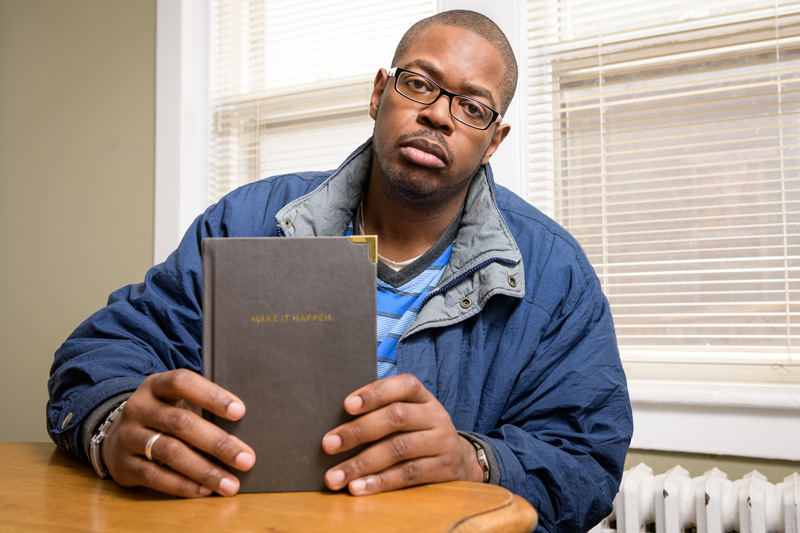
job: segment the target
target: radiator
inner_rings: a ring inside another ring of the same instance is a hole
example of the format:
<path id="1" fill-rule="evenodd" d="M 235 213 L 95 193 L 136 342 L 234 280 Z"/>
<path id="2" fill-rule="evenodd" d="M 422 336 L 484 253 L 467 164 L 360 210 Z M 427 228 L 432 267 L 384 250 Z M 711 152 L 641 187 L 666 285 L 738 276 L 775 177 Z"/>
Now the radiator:
<path id="1" fill-rule="evenodd" d="M 727 474 L 715 468 L 698 477 L 691 477 L 684 468 L 677 466 L 662 474 L 654 475 L 651 468 L 642 463 L 624 473 L 619 492 L 614 501 L 614 511 L 588 533 L 638 533 L 642 532 L 671 533 L 687 532 L 708 533 L 800 533 L 800 474 L 795 472 L 780 483 L 772 484 L 760 472 L 754 471 L 735 481 L 729 480 Z"/>

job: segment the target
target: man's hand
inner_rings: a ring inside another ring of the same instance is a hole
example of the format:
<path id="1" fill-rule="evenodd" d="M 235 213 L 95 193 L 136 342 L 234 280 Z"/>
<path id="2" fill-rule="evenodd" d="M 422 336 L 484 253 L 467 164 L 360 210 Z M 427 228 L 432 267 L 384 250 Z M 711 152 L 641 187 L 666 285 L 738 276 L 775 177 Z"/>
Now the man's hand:
<path id="1" fill-rule="evenodd" d="M 199 451 L 206 452 L 230 466 L 243 471 L 249 470 L 255 462 L 255 454 L 250 447 L 190 409 L 189 404 L 230 420 L 238 420 L 245 414 L 244 403 L 231 393 L 189 370 L 175 370 L 149 376 L 128 400 L 121 414 L 111 425 L 106 438 L 101 445 L 102 458 L 113 479 L 122 486 L 145 486 L 161 492 L 184 497 L 209 496 L 213 491 L 224 496 L 231 496 L 237 493 L 240 485 L 238 479 L 202 455 Z M 152 462 L 144 456 L 147 441 L 158 432 L 164 433 L 152 444 Z"/>
<path id="2" fill-rule="evenodd" d="M 322 441 L 323 449 L 330 454 L 346 451 L 363 444 L 370 444 L 355 456 L 329 470 L 325 476 L 326 486 L 335 491 L 347 486 L 352 495 L 372 494 L 420 484 L 456 480 L 482 481 L 483 474 L 478 463 L 475 449 L 468 441 L 458 435 L 448 413 L 433 395 L 413 375 L 405 374 L 371 383 L 349 395 L 344 401 L 344 409 L 357 418 L 334 429 L 325 435 Z"/>

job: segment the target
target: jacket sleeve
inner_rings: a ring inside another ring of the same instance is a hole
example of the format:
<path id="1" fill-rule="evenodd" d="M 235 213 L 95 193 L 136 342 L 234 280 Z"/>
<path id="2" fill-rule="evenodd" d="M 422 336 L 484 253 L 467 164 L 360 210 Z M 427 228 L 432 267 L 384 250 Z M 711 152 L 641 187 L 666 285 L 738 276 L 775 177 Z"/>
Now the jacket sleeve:
<path id="1" fill-rule="evenodd" d="M 610 309 L 596 276 L 591 275 L 588 282 L 549 283 L 538 289 L 540 293 L 555 292 L 566 286 L 565 293 L 548 300 L 560 302 L 550 309 L 546 300 L 539 299 L 530 312 L 549 314 L 549 323 L 537 333 L 528 330 L 528 346 L 534 345 L 529 361 L 516 381 L 497 428 L 487 432 L 486 439 L 491 445 L 500 469 L 500 484 L 527 498 L 539 512 L 540 520 L 538 531 L 588 531 L 610 513 L 620 481 L 633 427 L 626 380 L 621 364 Z"/>
<path id="2" fill-rule="evenodd" d="M 163 263 L 155 266 L 147 272 L 144 282 L 124 287 L 110 294 L 107 306 L 92 315 L 77 328 L 56 352 L 48 383 L 47 426 L 49 434 L 55 443 L 85 460 L 84 444 L 81 440 L 81 425 L 91 412 L 109 399 L 134 391 L 149 374 L 185 367 L 200 372 L 202 327 L 201 314 L 201 239 L 218 235 L 223 209 L 213 205 L 192 224 L 176 251 Z"/>

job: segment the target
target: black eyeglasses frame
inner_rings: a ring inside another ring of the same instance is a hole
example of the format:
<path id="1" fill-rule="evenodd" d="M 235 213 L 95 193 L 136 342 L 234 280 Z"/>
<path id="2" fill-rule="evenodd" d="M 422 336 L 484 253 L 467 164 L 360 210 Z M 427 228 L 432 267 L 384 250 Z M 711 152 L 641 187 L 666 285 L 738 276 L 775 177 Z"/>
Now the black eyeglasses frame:
<path id="1" fill-rule="evenodd" d="M 487 129 L 493 124 L 502 120 L 502 114 L 474 98 L 466 95 L 451 92 L 445 89 L 435 81 L 423 75 L 400 67 L 391 67 L 387 72 L 389 77 L 393 77 L 395 80 L 394 87 L 396 92 L 402 96 L 412 101 L 425 105 L 432 105 L 443 95 L 447 96 L 449 100 L 449 110 L 452 117 L 459 122 L 469 127 L 482 131 Z M 423 102 L 411 97 L 400 91 L 397 87 L 399 76 L 403 72 L 417 76 L 429 82 L 439 89 L 439 94 L 430 102 Z M 485 127 L 480 127 L 470 124 L 459 118 L 452 112 L 452 105 L 453 97 L 465 98 L 487 109 L 492 113 L 492 117 Z"/>

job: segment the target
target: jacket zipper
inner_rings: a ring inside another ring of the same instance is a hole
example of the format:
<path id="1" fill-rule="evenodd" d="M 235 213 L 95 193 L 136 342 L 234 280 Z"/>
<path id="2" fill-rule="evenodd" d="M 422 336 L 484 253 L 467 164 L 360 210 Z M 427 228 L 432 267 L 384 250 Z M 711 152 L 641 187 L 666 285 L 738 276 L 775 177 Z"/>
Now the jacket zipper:
<path id="1" fill-rule="evenodd" d="M 495 258 L 491 258 L 473 267 L 438 289 L 433 290 L 424 298 L 419 307 L 418 314 L 432 297 L 445 291 L 448 290 L 470 276 L 477 271 L 494 262 L 498 262 L 506 264 L 514 265 L 518 264 L 518 261 L 497 257 Z"/>

